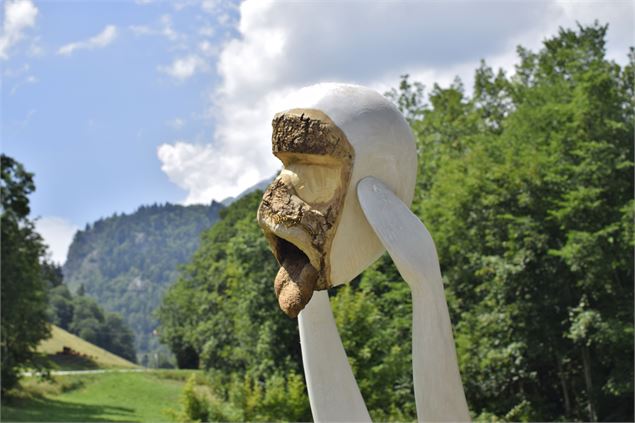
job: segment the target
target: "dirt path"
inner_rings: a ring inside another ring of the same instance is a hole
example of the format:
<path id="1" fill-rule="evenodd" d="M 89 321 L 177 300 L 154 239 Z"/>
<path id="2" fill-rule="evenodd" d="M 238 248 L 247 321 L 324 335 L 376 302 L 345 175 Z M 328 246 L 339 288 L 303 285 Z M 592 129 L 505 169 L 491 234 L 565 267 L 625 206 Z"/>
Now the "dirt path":
<path id="1" fill-rule="evenodd" d="M 155 370 L 151 369 L 141 368 L 143 369 L 106 369 L 84 370 L 53 371 L 50 372 L 51 375 L 73 375 L 90 374 L 113 373 L 143 372 L 150 372 Z M 30 377 L 39 375 L 39 372 L 24 372 L 20 375 L 27 377 Z"/>

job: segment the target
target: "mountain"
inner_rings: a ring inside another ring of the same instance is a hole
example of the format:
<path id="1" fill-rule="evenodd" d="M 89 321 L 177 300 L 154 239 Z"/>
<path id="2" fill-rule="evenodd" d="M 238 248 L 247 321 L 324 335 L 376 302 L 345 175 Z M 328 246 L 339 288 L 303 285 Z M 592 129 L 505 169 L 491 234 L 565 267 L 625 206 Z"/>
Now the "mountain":
<path id="1" fill-rule="evenodd" d="M 75 234 L 63 270 L 65 282 L 73 292 L 81 288 L 88 295 L 95 298 L 99 304 L 107 310 L 120 313 L 134 333 L 139 360 L 146 354 L 157 352 L 160 346 L 157 337 L 153 335 L 157 325 L 154 312 L 167 288 L 176 278 L 179 266 L 189 261 L 199 244 L 199 234 L 219 220 L 219 212 L 225 207 L 214 200 L 210 205 L 196 205 L 186 206 L 170 204 L 142 206 L 132 214 L 117 214 L 90 224 Z"/>
<path id="2" fill-rule="evenodd" d="M 228 197 L 220 202 L 225 206 L 229 206 L 234 202 L 255 191 L 258 190 L 264 191 L 268 186 L 274 180 L 276 176 L 269 177 L 271 178 L 263 180 L 256 184 L 248 188 L 235 197 Z"/>

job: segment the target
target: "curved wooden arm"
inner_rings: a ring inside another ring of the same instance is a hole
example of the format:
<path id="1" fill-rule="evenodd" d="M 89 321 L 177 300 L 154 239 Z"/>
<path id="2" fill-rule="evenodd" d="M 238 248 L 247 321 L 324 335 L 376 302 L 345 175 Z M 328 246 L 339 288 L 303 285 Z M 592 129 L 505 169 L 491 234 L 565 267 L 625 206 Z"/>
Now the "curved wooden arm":
<path id="1" fill-rule="evenodd" d="M 416 406 L 419 421 L 466 421 L 470 419 L 459 371 L 449 315 L 444 293 L 439 263 L 434 243 L 430 234 L 423 224 L 394 193 L 380 181 L 372 177 L 366 177 L 357 184 L 358 198 L 363 211 L 369 223 L 389 253 L 401 275 L 411 288 L 413 305 L 413 372 Z"/>
<path id="2" fill-rule="evenodd" d="M 340 338 L 331 309 L 327 291 L 315 291 L 311 300 L 305 308 L 299 315 L 299 324 L 303 363 L 309 398 L 314 422 L 370 422 L 371 420 L 353 374 Z"/>

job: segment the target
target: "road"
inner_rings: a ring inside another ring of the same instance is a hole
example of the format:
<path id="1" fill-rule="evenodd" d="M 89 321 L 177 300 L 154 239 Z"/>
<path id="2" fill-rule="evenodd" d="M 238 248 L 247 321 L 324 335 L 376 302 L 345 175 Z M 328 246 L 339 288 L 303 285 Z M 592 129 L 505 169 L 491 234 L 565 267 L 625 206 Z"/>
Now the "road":
<path id="1" fill-rule="evenodd" d="M 106 369 L 84 370 L 53 371 L 50 372 L 51 375 L 73 375 L 90 374 L 113 373 L 120 372 L 118 373 L 135 372 L 144 372 L 153 371 L 153 369 L 140 368 L 142 369 Z M 24 372 L 20 374 L 26 377 L 30 377 L 35 376 L 41 374 L 38 372 Z"/>

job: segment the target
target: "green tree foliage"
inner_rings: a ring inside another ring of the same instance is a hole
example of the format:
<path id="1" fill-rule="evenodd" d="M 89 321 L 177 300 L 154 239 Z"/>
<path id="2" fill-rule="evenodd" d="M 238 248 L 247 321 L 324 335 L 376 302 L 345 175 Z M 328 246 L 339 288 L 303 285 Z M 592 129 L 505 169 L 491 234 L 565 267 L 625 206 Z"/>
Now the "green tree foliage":
<path id="1" fill-rule="evenodd" d="M 69 249 L 68 257 L 63 269 L 66 283 L 70 289 L 94 298 L 106 310 L 120 314 L 127 325 L 133 330 L 136 350 L 141 354 L 149 353 L 153 358 L 161 351 L 158 338 L 154 335 L 157 323 L 154 313 L 167 287 L 176 279 L 179 265 L 189 261 L 198 244 L 200 232 L 214 224 L 223 205 L 214 202 L 210 205 L 181 206 L 172 204 L 143 206 L 130 215 L 116 215 L 96 222 L 77 232 Z M 85 335 L 93 334 L 93 330 L 86 326 Z"/>
<path id="2" fill-rule="evenodd" d="M 209 401 L 206 400 L 205 396 L 198 392 L 197 391 L 197 383 L 196 375 L 192 374 L 188 379 L 184 387 L 179 401 L 180 405 L 180 410 L 175 413 L 172 413 L 174 418 L 177 422 L 196 422 L 209 421 Z"/>
<path id="3" fill-rule="evenodd" d="M 388 93 L 410 121 L 418 143 L 419 173 L 413 209 L 432 232 L 440 258 L 466 395 L 474 418 L 485 420 L 604 420 L 633 421 L 633 161 L 635 52 L 625 68 L 605 59 L 606 27 L 597 24 L 572 30 L 562 29 L 537 52 L 518 48 L 519 62 L 513 77 L 482 64 L 476 71 L 472 95 L 467 95 L 460 79 L 445 88 L 434 84 L 426 96 L 422 85 L 403 78 L 399 89 Z M 274 420 L 276 411 L 248 414 L 265 398 L 264 390 L 282 385 L 281 376 L 288 386 L 292 374 L 301 374 L 296 326 L 278 311 L 271 285 L 277 268 L 253 219 L 260 198 L 255 194 L 225 210 L 222 221 L 204 235 L 201 246 L 166 297 L 161 308 L 161 337 L 178 354 L 199 357 L 199 365 L 209 370 L 221 398 L 251 419 Z M 414 420 L 411 372 L 411 294 L 386 255 L 351 284 L 331 291 L 333 308 L 342 339 L 372 417 L 377 420 Z"/>
<path id="4" fill-rule="evenodd" d="M 73 319 L 74 310 L 73 309 L 73 299 L 71 294 L 67 287 L 63 283 L 63 275 L 61 267 L 53 263 L 46 261 L 41 265 L 43 266 L 44 276 L 48 286 L 48 304 L 47 315 L 48 321 L 66 330 L 68 330 L 70 324 Z"/>
<path id="5" fill-rule="evenodd" d="M 68 331 L 68 329 L 74 317 L 74 307 L 72 294 L 65 285 L 61 285 L 49 288 L 48 294 L 49 302 L 49 306 L 47 311 L 48 319 L 50 322 Z"/>
<path id="6" fill-rule="evenodd" d="M 34 191 L 33 174 L 26 171 L 22 165 L 13 159 L 3 154 L 0 158 L 1 174 L 1 255 L 1 357 L 2 394 L 17 383 L 20 369 L 27 367 L 36 368 L 44 365 L 35 350 L 39 342 L 49 336 L 49 330 L 46 319 L 46 285 L 41 264 L 46 248 L 28 216 L 30 212 L 28 195 Z"/>
<path id="7" fill-rule="evenodd" d="M 201 245 L 190 263 L 184 267 L 179 279 L 168 291 L 158 313 L 161 324 L 160 337 L 174 352 L 181 367 L 193 367 L 197 365 L 209 370 L 218 396 L 233 405 L 239 414 L 227 419 L 248 420 L 257 419 L 274 420 L 279 419 L 308 420 L 310 416 L 302 378 L 297 376 L 302 373 L 299 337 L 296 321 L 289 319 L 280 312 L 273 289 L 273 281 L 278 267 L 255 220 L 255 213 L 262 195 L 261 190 L 242 198 L 221 212 L 221 220 L 209 230 L 203 233 Z M 290 408 L 286 404 L 292 399 L 296 405 Z"/>
<path id="8" fill-rule="evenodd" d="M 389 92 L 385 93 L 385 96 L 393 101 L 400 111 L 408 121 L 411 124 L 421 119 L 421 117 L 425 103 L 425 94 L 424 96 L 425 86 L 419 82 L 410 82 L 408 73 L 401 76 L 401 80 L 398 89 L 392 88 Z"/>
<path id="9" fill-rule="evenodd" d="M 384 255 L 357 279 L 346 286 L 331 291 L 331 303 L 340 335 L 371 417 L 375 421 L 409 421 L 416 420 L 412 377 L 411 342 L 411 309 L 410 291 L 406 283 L 401 278 L 388 255 Z"/>
<path id="10" fill-rule="evenodd" d="M 415 125 L 421 152 L 421 168 L 416 209 L 430 229 L 437 244 L 450 298 L 461 369 L 471 409 L 489 419 L 492 415 L 512 420 L 573 420 L 633 420 L 633 199 L 633 60 L 623 69 L 604 58 L 605 27 L 597 25 L 561 31 L 536 54 L 519 47 L 520 62 L 512 79 L 483 65 L 476 72 L 473 98 L 466 98 L 459 86 L 433 90 L 422 121 Z"/>
<path id="11" fill-rule="evenodd" d="M 49 304 L 47 312 L 48 320 L 52 323 L 92 343 L 132 362 L 136 362 L 136 355 L 134 347 L 134 336 L 131 330 L 125 323 L 122 317 L 117 313 L 107 312 L 102 309 L 93 298 L 78 294 L 73 297 L 69 289 L 63 282 L 63 276 L 61 267 L 44 261 L 43 266 L 45 273 L 45 279 L 48 283 L 48 300 Z"/>

